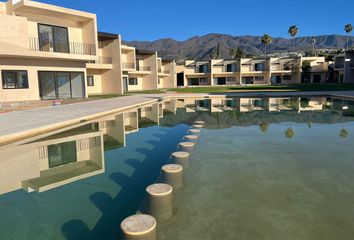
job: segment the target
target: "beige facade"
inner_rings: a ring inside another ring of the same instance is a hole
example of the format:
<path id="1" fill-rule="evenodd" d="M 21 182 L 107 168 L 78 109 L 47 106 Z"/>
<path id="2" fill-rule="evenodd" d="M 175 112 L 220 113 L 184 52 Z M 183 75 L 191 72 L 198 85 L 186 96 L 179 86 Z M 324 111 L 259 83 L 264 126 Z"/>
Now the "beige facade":
<path id="1" fill-rule="evenodd" d="M 302 67 L 306 61 L 310 64 L 309 83 L 322 83 L 326 82 L 329 62 L 326 62 L 324 57 L 295 57 L 293 58 L 270 58 L 266 59 L 246 58 L 234 60 L 217 59 L 215 60 L 187 60 L 182 64 L 176 65 L 177 81 L 177 87 L 188 86 L 210 86 L 255 85 L 282 84 L 295 84 L 303 82 Z"/>

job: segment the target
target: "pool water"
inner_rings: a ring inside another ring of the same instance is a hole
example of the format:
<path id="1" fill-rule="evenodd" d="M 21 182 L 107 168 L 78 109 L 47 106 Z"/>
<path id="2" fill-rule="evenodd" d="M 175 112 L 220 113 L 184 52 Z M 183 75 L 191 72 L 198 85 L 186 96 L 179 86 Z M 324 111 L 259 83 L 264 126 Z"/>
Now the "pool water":
<path id="1" fill-rule="evenodd" d="M 174 216 L 169 220 L 158 223 L 158 240 L 186 240 L 230 239 L 252 240 L 256 239 L 275 240 L 307 240 L 351 239 L 354 234 L 354 160 L 353 153 L 354 131 L 354 118 L 337 111 L 298 112 L 294 111 L 276 112 L 254 111 L 244 113 L 227 111 L 222 113 L 198 112 L 188 113 L 183 109 L 179 109 L 176 115 L 169 115 L 162 119 L 160 126 L 154 126 L 142 129 L 137 133 L 128 135 L 126 148 L 105 150 L 106 169 L 105 173 L 42 193 L 27 193 L 21 190 L 0 196 L 0 239 L 10 240 L 17 239 L 68 239 L 119 239 L 120 235 L 119 225 L 124 218 L 138 211 L 145 197 L 145 188 L 156 181 L 160 173 L 161 166 L 170 162 L 170 154 L 175 151 L 193 122 L 200 119 L 207 122 L 200 136 L 200 140 L 192 155 L 189 168 L 185 170 L 185 186 L 181 189 L 174 191 Z M 341 129 L 346 129 L 348 136 L 340 136 Z M 291 128 L 294 135 L 285 134 Z"/>

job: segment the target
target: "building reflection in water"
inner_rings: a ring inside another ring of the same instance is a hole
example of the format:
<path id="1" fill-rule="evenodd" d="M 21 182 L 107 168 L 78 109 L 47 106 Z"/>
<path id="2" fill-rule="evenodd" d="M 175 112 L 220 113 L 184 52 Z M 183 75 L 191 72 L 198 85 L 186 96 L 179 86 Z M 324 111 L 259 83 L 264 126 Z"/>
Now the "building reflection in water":
<path id="1" fill-rule="evenodd" d="M 243 114 L 248 114 L 254 112 L 262 112 L 262 114 L 252 116 L 248 122 L 259 126 L 262 132 L 266 132 L 270 123 L 270 117 L 265 115 L 280 112 L 284 113 L 289 112 L 296 114 L 308 112 L 306 123 L 311 126 L 313 119 L 312 113 L 328 111 L 335 114 L 331 117 L 336 119 L 327 121 L 336 122 L 339 115 L 343 125 L 340 135 L 345 135 L 344 120 L 354 115 L 354 104 L 350 101 L 339 99 L 333 99 L 325 97 L 301 97 L 265 98 L 238 98 L 215 96 L 205 97 L 171 98 L 129 109 L 73 126 L 56 132 L 51 135 L 40 136 L 27 142 L 23 141 L 6 146 L 0 146 L 0 194 L 10 192 L 21 188 L 29 192 L 33 191 L 42 192 L 79 180 L 103 173 L 105 170 L 104 151 L 120 148 L 126 146 L 126 135 L 137 132 L 141 128 L 160 124 L 167 125 L 173 126 L 182 122 L 192 125 L 196 118 L 201 118 L 206 121 L 206 127 L 212 126 L 213 114 L 228 113 L 227 123 L 222 124 L 218 114 L 218 124 L 228 128 L 233 124 L 231 120 L 233 116 L 239 117 Z M 277 121 L 292 121 L 292 117 L 282 117 Z M 185 114 L 180 116 L 182 110 Z"/>

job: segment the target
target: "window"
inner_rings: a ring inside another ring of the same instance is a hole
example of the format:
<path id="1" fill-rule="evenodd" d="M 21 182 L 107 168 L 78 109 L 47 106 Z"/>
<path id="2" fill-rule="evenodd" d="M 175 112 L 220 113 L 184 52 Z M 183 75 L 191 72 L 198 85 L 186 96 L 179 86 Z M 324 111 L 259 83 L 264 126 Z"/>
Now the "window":
<path id="1" fill-rule="evenodd" d="M 255 76 L 255 79 L 253 80 L 258 81 L 264 81 L 264 77 L 262 76 Z"/>
<path id="2" fill-rule="evenodd" d="M 322 79 L 320 74 L 315 74 L 313 77 L 313 83 L 321 83 L 321 79 Z"/>
<path id="3" fill-rule="evenodd" d="M 87 86 L 94 86 L 94 76 L 92 75 L 88 75 L 87 78 Z"/>
<path id="4" fill-rule="evenodd" d="M 284 75 L 283 78 L 284 81 L 291 81 L 292 79 L 292 75 Z"/>
<path id="5" fill-rule="evenodd" d="M 75 162 L 77 161 L 76 142 L 77 141 L 73 141 L 71 142 L 67 142 L 58 144 L 50 145 L 48 147 L 48 156 L 49 168 L 57 167 L 60 166 Z"/>
<path id="6" fill-rule="evenodd" d="M 209 68 L 207 64 L 203 64 L 205 65 L 199 65 L 198 71 L 199 70 L 198 72 L 201 73 L 208 73 L 209 72 Z"/>
<path id="7" fill-rule="evenodd" d="M 227 64 L 227 68 L 226 66 L 227 72 L 236 72 L 236 64 Z"/>
<path id="8" fill-rule="evenodd" d="M 54 52 L 69 53 L 69 48 L 68 29 L 64 27 L 54 26 L 42 24 L 38 24 L 39 43 L 40 49 L 41 51 Z"/>
<path id="9" fill-rule="evenodd" d="M 206 78 L 200 78 L 199 81 L 200 83 L 207 84 L 208 83 L 208 79 Z"/>
<path id="10" fill-rule="evenodd" d="M 29 88 L 28 82 L 28 78 L 27 71 L 22 71 L 4 70 L 6 71 L 2 71 L 2 79 L 3 89 L 22 89 Z"/>
<path id="11" fill-rule="evenodd" d="M 158 83 L 160 86 L 161 82 L 160 78 L 158 78 L 158 79 Z"/>
<path id="12" fill-rule="evenodd" d="M 41 98 L 46 100 L 53 99 L 81 98 L 85 97 L 85 81 L 83 72 L 51 72 L 39 71 L 38 73 Z"/>
<path id="13" fill-rule="evenodd" d="M 255 71 L 265 71 L 265 64 L 263 63 L 256 63 L 255 66 Z"/>
<path id="14" fill-rule="evenodd" d="M 253 84 L 253 77 L 242 77 L 242 84 Z"/>
<path id="15" fill-rule="evenodd" d="M 138 79 L 136 78 L 129 78 L 129 85 L 138 85 Z"/>
<path id="16" fill-rule="evenodd" d="M 236 82 L 236 78 L 234 77 L 227 77 L 226 81 L 229 82 Z"/>

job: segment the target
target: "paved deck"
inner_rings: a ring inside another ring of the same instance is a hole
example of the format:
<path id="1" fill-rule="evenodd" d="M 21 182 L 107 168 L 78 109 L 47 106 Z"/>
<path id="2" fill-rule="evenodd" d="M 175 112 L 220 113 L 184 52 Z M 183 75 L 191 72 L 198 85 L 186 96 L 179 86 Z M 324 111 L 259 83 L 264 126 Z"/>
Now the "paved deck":
<path id="1" fill-rule="evenodd" d="M 153 103 L 164 97 L 176 97 L 180 98 L 189 97 L 196 97 L 215 96 L 219 95 L 223 96 L 244 97 L 275 97 L 298 96 L 335 96 L 342 97 L 354 100 L 354 91 L 348 91 L 346 92 L 258 92 L 247 93 L 203 94 L 164 94 L 138 95 L 93 101 L 53 107 L 49 107 L 37 109 L 8 113 L 0 115 L 0 145 L 2 145 L 20 138 L 34 135 L 62 127 L 77 124 L 81 122 L 122 111 L 139 105 Z"/>

